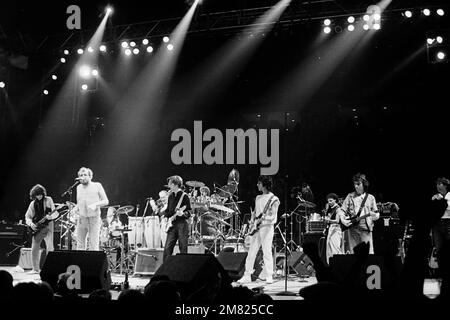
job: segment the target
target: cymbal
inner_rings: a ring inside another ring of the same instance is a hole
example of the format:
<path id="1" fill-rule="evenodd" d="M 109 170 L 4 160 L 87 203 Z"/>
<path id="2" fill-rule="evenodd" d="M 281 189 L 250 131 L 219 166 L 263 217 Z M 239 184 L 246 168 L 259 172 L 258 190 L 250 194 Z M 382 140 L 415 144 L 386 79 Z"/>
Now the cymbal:
<path id="1" fill-rule="evenodd" d="M 122 214 L 127 214 L 132 211 L 134 210 L 134 206 L 130 205 L 126 205 L 128 206 L 119 207 L 121 208 L 117 209 L 117 213 Z"/>
<path id="2" fill-rule="evenodd" d="M 239 183 L 239 179 L 240 177 L 239 173 L 236 169 L 232 169 L 228 176 L 228 184 L 233 183 L 237 184 Z"/>
<path id="3" fill-rule="evenodd" d="M 202 182 L 196 181 L 186 181 L 186 185 L 191 187 L 196 188 L 204 187 L 206 185 Z"/>
<path id="4" fill-rule="evenodd" d="M 221 211 L 224 211 L 228 213 L 232 213 L 235 211 L 225 206 L 218 204 L 211 204 L 210 207 L 211 208 Z"/>
<path id="5" fill-rule="evenodd" d="M 232 196 L 236 191 L 237 189 L 237 185 L 232 183 L 231 183 L 229 184 L 228 184 L 219 188 L 216 188 L 219 190 L 218 195 L 224 198 L 228 198 Z"/>
<path id="6" fill-rule="evenodd" d="M 214 219 L 216 221 L 227 226 L 231 226 L 231 225 L 219 217 L 218 217 L 215 215 L 210 215 L 210 217 Z"/>
<path id="7" fill-rule="evenodd" d="M 125 228 L 117 228 L 110 231 L 114 231 L 125 232 L 129 232 L 133 231 L 133 229 Z"/>
<path id="8" fill-rule="evenodd" d="M 299 203 L 299 206 L 306 208 L 315 208 L 316 206 L 317 205 L 313 203 L 305 200 L 305 201 Z"/>
<path id="9" fill-rule="evenodd" d="M 66 201 L 66 205 L 70 207 L 74 207 L 76 204 L 72 202 L 68 201 Z"/>
<path id="10" fill-rule="evenodd" d="M 110 205 L 102 207 L 103 208 L 120 208 L 120 205 Z"/>
<path id="11" fill-rule="evenodd" d="M 238 204 L 245 203 L 245 201 L 229 201 L 225 203 L 225 205 L 229 205 Z"/>

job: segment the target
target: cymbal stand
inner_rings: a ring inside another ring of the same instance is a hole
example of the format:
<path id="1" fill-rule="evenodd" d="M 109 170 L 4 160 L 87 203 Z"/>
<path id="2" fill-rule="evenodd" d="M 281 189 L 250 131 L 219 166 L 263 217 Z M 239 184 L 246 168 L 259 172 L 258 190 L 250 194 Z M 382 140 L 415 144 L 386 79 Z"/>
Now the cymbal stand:
<path id="1" fill-rule="evenodd" d="M 136 208 L 135 214 L 136 222 L 134 236 L 134 251 L 137 251 L 137 235 L 138 227 L 137 229 L 138 223 L 138 214 L 140 207 L 139 203 L 138 205 L 137 203 Z M 144 218 L 145 210 L 144 210 L 141 221 L 143 230 L 143 236 L 145 233 L 145 227 Z M 142 242 L 144 242 L 144 239 L 142 239 Z"/>
<path id="2" fill-rule="evenodd" d="M 286 245 L 290 247 L 290 251 L 295 250 L 296 250 L 300 247 L 299 246 L 293 239 L 293 229 L 294 215 L 296 214 L 296 210 L 301 206 L 301 203 L 297 205 L 292 212 L 287 215 L 290 219 L 290 239 Z M 293 246 L 294 248 L 294 249 L 292 248 Z"/>

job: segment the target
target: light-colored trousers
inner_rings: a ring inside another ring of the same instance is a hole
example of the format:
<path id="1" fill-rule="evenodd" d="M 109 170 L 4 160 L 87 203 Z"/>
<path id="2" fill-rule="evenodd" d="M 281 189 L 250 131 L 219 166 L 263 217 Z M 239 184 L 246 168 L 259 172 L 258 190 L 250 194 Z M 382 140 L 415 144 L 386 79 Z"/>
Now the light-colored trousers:
<path id="1" fill-rule="evenodd" d="M 326 257 L 327 263 L 329 263 L 329 259 L 334 255 L 338 254 L 342 254 L 344 253 L 343 246 L 343 241 L 342 232 L 339 226 L 334 225 L 330 225 L 328 232 L 326 244 Z"/>
<path id="2" fill-rule="evenodd" d="M 167 232 L 165 230 L 167 223 L 167 219 L 166 219 L 163 217 L 161 217 L 160 226 L 160 235 L 162 246 L 163 249 L 165 246 L 166 241 L 167 237 Z"/>
<path id="3" fill-rule="evenodd" d="M 54 226 L 53 222 L 50 222 L 47 226 L 40 230 L 32 239 L 32 262 L 34 270 L 39 271 L 40 269 L 40 246 L 43 239 L 46 245 L 46 253 L 54 250 L 54 246 L 53 242 L 54 240 L 53 236 Z"/>
<path id="4" fill-rule="evenodd" d="M 93 251 L 99 251 L 99 244 L 100 230 L 102 222 L 100 216 L 95 217 L 79 217 L 77 223 L 76 232 L 77 250 L 86 250 L 87 234 L 89 237 L 89 246 L 88 250 Z"/>
<path id="5" fill-rule="evenodd" d="M 266 226 L 261 226 L 259 231 L 252 236 L 251 235 L 249 249 L 245 265 L 245 276 L 251 276 L 254 271 L 254 265 L 256 257 L 260 247 L 262 246 L 264 265 L 265 276 L 273 276 L 273 265 L 272 244 L 274 233 L 274 225 L 264 225 Z M 261 273 L 264 274 L 264 272 Z"/>
<path id="6" fill-rule="evenodd" d="M 369 247 L 369 254 L 374 254 L 373 239 L 372 232 L 368 230 L 360 228 L 358 225 L 357 227 L 353 227 L 345 231 L 346 244 L 345 247 L 346 253 L 354 254 L 353 250 L 355 246 L 361 243 L 362 242 L 369 242 L 370 246 Z"/>

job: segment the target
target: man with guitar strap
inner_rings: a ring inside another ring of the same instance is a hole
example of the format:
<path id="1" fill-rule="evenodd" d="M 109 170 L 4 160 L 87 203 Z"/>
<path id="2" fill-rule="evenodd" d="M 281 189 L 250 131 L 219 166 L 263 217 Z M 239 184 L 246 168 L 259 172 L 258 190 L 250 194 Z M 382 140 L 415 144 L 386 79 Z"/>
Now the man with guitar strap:
<path id="1" fill-rule="evenodd" d="M 165 217 L 167 220 L 167 236 L 163 256 L 163 261 L 169 256 L 171 256 L 177 240 L 179 245 L 180 253 L 188 253 L 188 248 L 189 226 L 187 220 L 189 218 L 191 209 L 190 200 L 186 193 L 181 188 L 183 184 L 183 180 L 180 176 L 176 175 L 168 178 L 168 185 L 170 189 L 169 194 L 167 208 L 165 212 Z"/>
<path id="2" fill-rule="evenodd" d="M 372 234 L 374 222 L 379 219 L 379 214 L 376 202 L 375 197 L 367 192 L 369 185 L 369 183 L 364 174 L 359 173 L 353 176 L 353 180 L 355 192 L 349 193 L 343 203 L 341 208 L 347 215 L 341 219 L 343 225 L 343 229 L 347 229 L 344 236 L 345 242 L 345 251 L 352 254 L 355 246 L 362 242 L 369 242 L 370 246 L 369 253 L 374 255 L 373 238 Z"/>
<path id="3" fill-rule="evenodd" d="M 260 247 L 262 246 L 264 265 L 267 277 L 266 278 L 266 283 L 273 283 L 273 267 L 272 244 L 274 233 L 274 225 L 277 220 L 277 216 L 280 199 L 271 192 L 273 183 L 271 177 L 267 176 L 259 176 L 257 185 L 258 189 L 262 194 L 257 196 L 255 202 L 255 212 L 252 212 L 252 216 L 250 222 L 249 234 L 251 235 L 250 242 L 249 251 L 246 259 L 244 276 L 237 282 L 242 283 L 252 282 L 251 275 L 254 271 L 254 265 L 256 257 Z"/>
<path id="4" fill-rule="evenodd" d="M 30 199 L 32 200 L 29 205 L 25 215 L 25 222 L 33 231 L 34 235 L 32 237 L 32 260 L 33 268 L 30 273 L 40 273 L 39 258 L 39 251 L 42 240 L 45 241 L 47 253 L 54 250 L 53 238 L 54 226 L 53 222 L 45 218 L 50 213 L 55 211 L 55 206 L 51 197 L 47 196 L 46 189 L 42 185 L 38 184 L 31 188 L 30 193 Z"/>
<path id="5" fill-rule="evenodd" d="M 438 216 L 433 218 L 432 235 L 433 249 L 430 258 L 430 267 L 436 269 L 437 267 L 437 256 L 445 240 L 450 240 L 450 180 L 444 177 L 441 177 L 436 180 L 436 186 L 437 192 L 432 198 L 432 207 Z"/>

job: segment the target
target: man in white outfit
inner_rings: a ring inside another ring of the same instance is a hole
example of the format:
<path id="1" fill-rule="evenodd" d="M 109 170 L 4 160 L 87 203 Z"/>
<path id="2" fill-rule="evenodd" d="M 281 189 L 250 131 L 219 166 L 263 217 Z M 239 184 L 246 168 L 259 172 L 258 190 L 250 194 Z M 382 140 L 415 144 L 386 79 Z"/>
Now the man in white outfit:
<path id="1" fill-rule="evenodd" d="M 250 224 L 251 225 L 260 218 L 262 219 L 258 231 L 251 236 L 249 250 L 246 260 L 244 276 L 237 283 L 246 283 L 251 282 L 251 275 L 254 271 L 254 265 L 256 257 L 260 247 L 262 246 L 265 274 L 266 272 L 266 283 L 273 283 L 273 265 L 272 244 L 274 233 L 274 225 L 277 220 L 277 214 L 280 201 L 271 191 L 273 182 L 270 176 L 259 176 L 257 185 L 258 189 L 262 194 L 257 196 L 255 202 L 255 210 L 252 214 Z"/>
<path id="2" fill-rule="evenodd" d="M 76 230 L 77 242 L 77 250 L 85 250 L 86 246 L 86 238 L 89 234 L 89 250 L 94 251 L 99 251 L 99 242 L 100 228 L 102 223 L 100 207 L 108 205 L 109 201 L 101 183 L 92 181 L 93 173 L 91 169 L 82 167 L 78 172 L 78 179 L 81 184 L 77 186 L 77 202 L 78 218 Z"/>

